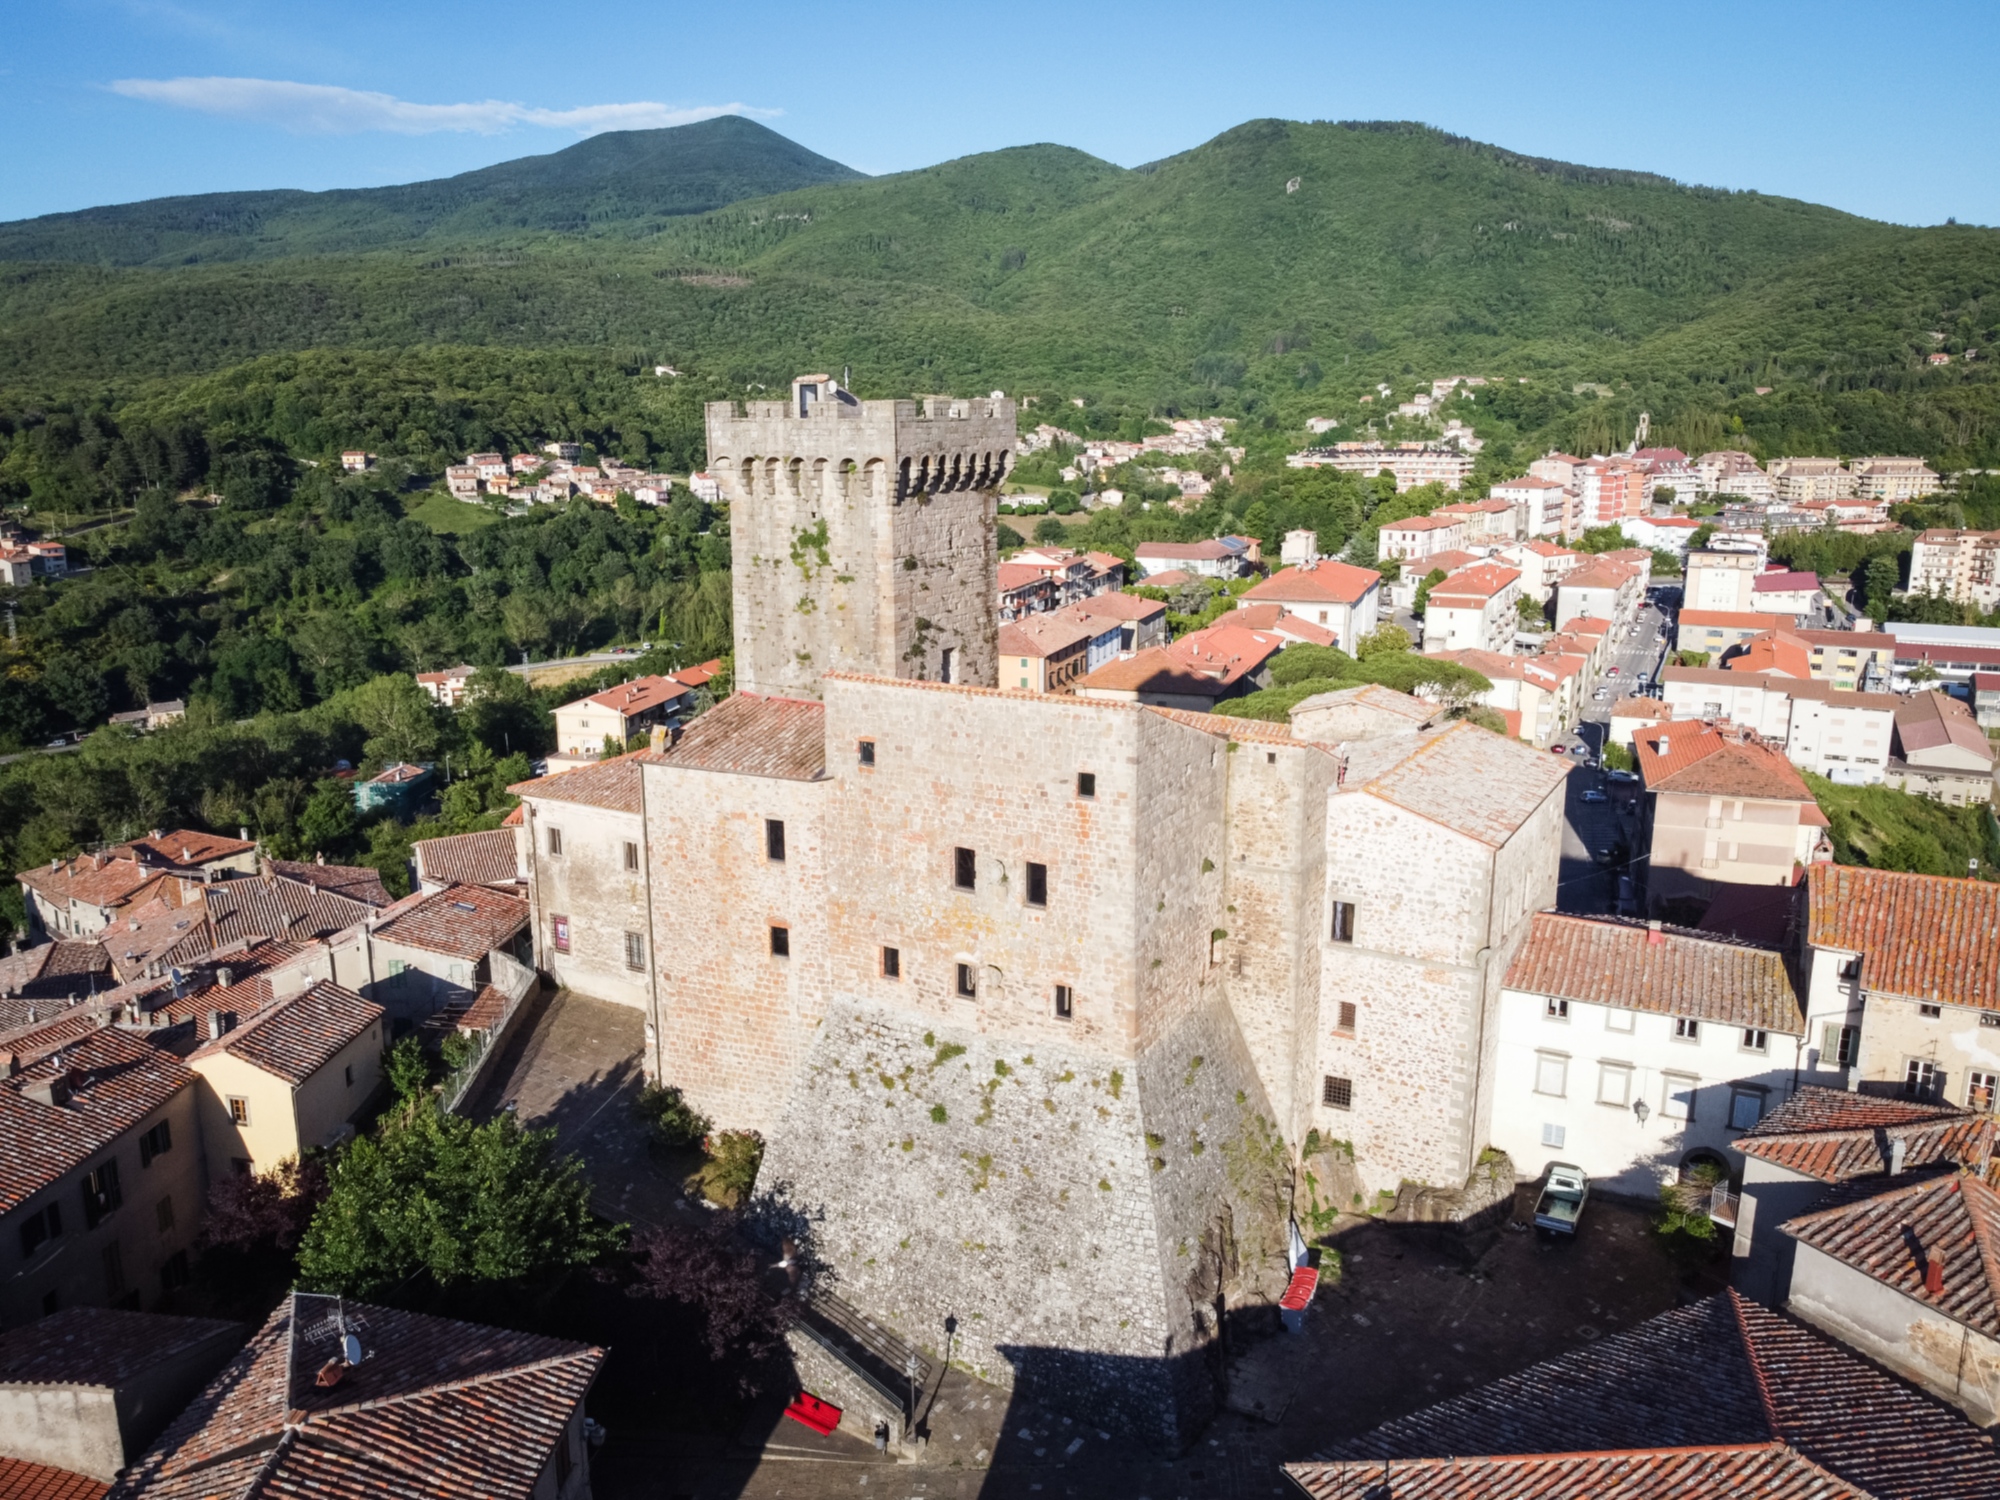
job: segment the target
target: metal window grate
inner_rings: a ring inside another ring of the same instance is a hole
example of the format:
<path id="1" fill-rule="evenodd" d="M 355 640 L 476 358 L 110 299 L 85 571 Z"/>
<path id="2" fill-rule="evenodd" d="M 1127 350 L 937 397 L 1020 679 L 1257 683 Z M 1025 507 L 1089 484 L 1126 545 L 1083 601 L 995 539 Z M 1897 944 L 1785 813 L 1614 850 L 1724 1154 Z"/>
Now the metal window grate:
<path id="1" fill-rule="evenodd" d="M 1323 1078 L 1322 1103 L 1327 1107 L 1339 1109 L 1350 1109 L 1352 1105 L 1353 1090 L 1352 1079 L 1328 1075 Z"/>

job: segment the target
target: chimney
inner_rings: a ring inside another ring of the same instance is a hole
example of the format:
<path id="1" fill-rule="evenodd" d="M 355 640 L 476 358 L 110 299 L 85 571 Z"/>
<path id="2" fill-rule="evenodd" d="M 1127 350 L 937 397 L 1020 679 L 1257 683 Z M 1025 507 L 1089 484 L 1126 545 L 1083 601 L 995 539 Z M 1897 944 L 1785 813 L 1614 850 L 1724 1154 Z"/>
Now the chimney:
<path id="1" fill-rule="evenodd" d="M 250 842 L 250 834 L 247 826 L 239 825 L 239 840 L 246 842 Z"/>
<path id="2" fill-rule="evenodd" d="M 315 861 L 317 865 L 322 866 L 326 865 L 323 851 L 316 853 L 316 857 Z"/>
<path id="3" fill-rule="evenodd" d="M 654 725 L 650 732 L 650 743 L 649 748 L 652 753 L 663 753 L 668 747 L 668 732 L 665 725 Z"/>
<path id="4" fill-rule="evenodd" d="M 227 966 L 223 966 L 217 969 L 215 976 L 215 983 L 219 988 L 226 989 L 232 986 L 234 981 L 233 970 Z"/>
<path id="5" fill-rule="evenodd" d="M 1907 1152 L 1907 1140 L 1899 1136 L 1890 1139 L 1888 1155 L 1888 1172 L 1890 1176 L 1900 1175 L 1904 1169 Z"/>
<path id="6" fill-rule="evenodd" d="M 1649 920 L 1647 924 L 1648 932 L 1647 942 L 1649 946 L 1664 945 L 1663 921 L 1659 920 Z"/>
<path id="7" fill-rule="evenodd" d="M 1941 1255 L 1925 1250 L 1925 1261 L 1924 1288 L 1927 1294 L 1933 1297 L 1941 1297 L 1944 1292 L 1944 1269 Z"/>
<path id="8" fill-rule="evenodd" d="M 209 1040 L 217 1040 L 234 1029 L 234 1018 L 231 1013 L 219 1010 L 210 1010 L 207 1017 L 207 1034 Z"/>
<path id="9" fill-rule="evenodd" d="M 1669 753 L 1670 747 L 1669 736 L 1663 735 L 1656 739 L 1655 744 L 1656 753 L 1664 759 Z"/>
<path id="10" fill-rule="evenodd" d="M 68 1102 L 70 1095 L 70 1079 L 66 1069 L 49 1076 L 31 1081 L 25 1085 L 22 1091 L 25 1097 L 52 1107 L 61 1107 Z"/>

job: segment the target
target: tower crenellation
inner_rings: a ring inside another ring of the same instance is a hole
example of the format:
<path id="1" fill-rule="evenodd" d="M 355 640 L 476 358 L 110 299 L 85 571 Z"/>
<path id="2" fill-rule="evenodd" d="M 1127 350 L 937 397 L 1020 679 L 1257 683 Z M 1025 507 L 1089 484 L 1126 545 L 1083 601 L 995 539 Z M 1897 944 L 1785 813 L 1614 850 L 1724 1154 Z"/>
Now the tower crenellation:
<path id="1" fill-rule="evenodd" d="M 710 403 L 706 412 L 710 468 L 731 508 L 737 682 L 751 692 L 817 698 L 820 677 L 829 670 L 991 687 L 996 680 L 996 495 L 1013 462 L 1016 405 L 1004 396 L 863 402 L 825 375 L 795 379 L 789 400 Z"/>

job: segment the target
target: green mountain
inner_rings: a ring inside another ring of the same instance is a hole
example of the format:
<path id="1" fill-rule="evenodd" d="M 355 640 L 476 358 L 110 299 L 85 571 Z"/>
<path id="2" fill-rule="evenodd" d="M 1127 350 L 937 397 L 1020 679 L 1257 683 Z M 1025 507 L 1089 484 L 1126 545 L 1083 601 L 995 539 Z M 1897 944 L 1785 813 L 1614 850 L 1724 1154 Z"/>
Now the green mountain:
<path id="1" fill-rule="evenodd" d="M 671 214 L 612 162 L 665 160 L 666 141 L 718 141 L 708 182 L 749 183 L 730 143 L 798 151 L 758 125 L 725 119 L 680 131 L 600 137 L 567 151 L 427 186 L 309 197 L 319 216 L 200 242 L 239 247 L 235 259 L 184 265 L 202 225 L 164 228 L 160 204 L 95 212 L 107 227 L 60 242 L 45 220 L 0 228 L 1 386 L 48 391 L 83 382 L 142 383 L 242 371 L 238 384 L 266 379 L 245 363 L 307 350 L 384 351 L 482 345 L 489 372 L 512 351 L 567 351 L 601 366 L 671 360 L 728 389 L 782 381 L 798 369 L 852 366 L 864 394 L 995 388 L 1092 400 L 1130 416 L 1221 410 L 1289 430 L 1315 409 L 1348 411 L 1375 382 L 1479 372 L 1497 380 L 1482 411 L 1508 435 L 1593 447 L 1624 441 L 1642 408 L 1667 442 L 1915 450 L 1964 464 L 2000 461 L 2000 406 L 1987 364 L 1958 357 L 2000 345 L 2000 233 L 1968 227 L 1903 229 L 1802 202 L 1524 157 L 1417 125 L 1250 122 L 1176 157 L 1129 171 L 1053 144 L 1000 151 L 866 180 L 799 151 L 823 180 L 697 213 Z"/>
<path id="2" fill-rule="evenodd" d="M 685 126 L 601 134 L 549 155 L 522 158 L 443 179 L 397 186 L 312 193 L 290 190 L 222 193 L 160 199 L 0 224 L 0 261 L 56 261 L 115 266 L 160 266 L 358 252 L 419 242 L 462 241 L 518 232 L 645 235 L 674 217 L 704 213 L 739 200 L 862 176 L 746 118 L 725 116 Z"/>

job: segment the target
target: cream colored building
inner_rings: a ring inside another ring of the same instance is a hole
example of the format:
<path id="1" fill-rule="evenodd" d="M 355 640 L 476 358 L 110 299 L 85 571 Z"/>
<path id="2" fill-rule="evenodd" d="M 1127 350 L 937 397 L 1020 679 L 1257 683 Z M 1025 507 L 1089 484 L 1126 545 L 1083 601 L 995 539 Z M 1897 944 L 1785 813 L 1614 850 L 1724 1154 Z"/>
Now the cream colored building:
<path id="1" fill-rule="evenodd" d="M 1767 468 L 1775 500 L 1786 504 L 1847 499 L 1854 495 L 1854 478 L 1837 458 L 1813 457 L 1772 459 Z"/>
<path id="2" fill-rule="evenodd" d="M 650 872 L 644 860 L 643 787 L 637 758 L 628 756 L 524 783 L 511 789 L 523 798 L 525 859 L 538 965 L 562 988 L 652 1013 L 656 963 L 649 897 Z M 782 858 L 789 853 L 783 832 L 775 833 L 769 850 Z"/>
<path id="3" fill-rule="evenodd" d="M 1753 587 L 1755 579 L 1762 569 L 1762 559 L 1757 554 L 1706 550 L 1690 550 L 1686 557 L 1682 609 L 1750 613 L 1755 610 Z"/>
<path id="4" fill-rule="evenodd" d="M 333 1146 L 351 1132 L 351 1121 L 380 1084 L 387 1033 L 385 1010 L 328 981 L 319 981 L 301 993 L 275 1002 L 258 1013 L 234 1021 L 218 1011 L 206 1026 L 211 1035 L 187 1060 L 201 1079 L 202 1134 L 210 1156 L 212 1176 L 227 1170 L 262 1173 L 307 1149 Z"/>
<path id="5" fill-rule="evenodd" d="M 1937 492 L 1942 484 L 1939 475 L 1919 459 L 1911 457 L 1876 457 L 1853 458 L 1850 463 L 1856 498 L 1895 502 L 1917 500 Z"/>
<path id="6" fill-rule="evenodd" d="M 1470 649 L 1505 654 L 1512 651 L 1519 624 L 1518 606 L 1521 576 L 1516 570 L 1488 562 L 1465 568 L 1431 587 L 1424 616 L 1423 650 L 1427 653 Z"/>
<path id="7" fill-rule="evenodd" d="M 1965 530 L 1932 529 L 1921 533 L 1912 545 L 1909 591 L 1914 594 L 1933 594 L 1989 612 L 2000 607 L 2000 531 L 1984 532 Z"/>

